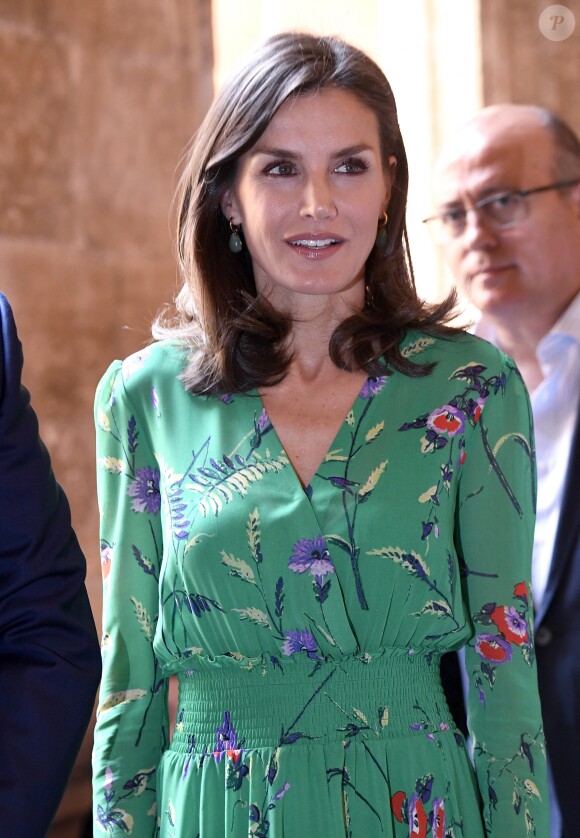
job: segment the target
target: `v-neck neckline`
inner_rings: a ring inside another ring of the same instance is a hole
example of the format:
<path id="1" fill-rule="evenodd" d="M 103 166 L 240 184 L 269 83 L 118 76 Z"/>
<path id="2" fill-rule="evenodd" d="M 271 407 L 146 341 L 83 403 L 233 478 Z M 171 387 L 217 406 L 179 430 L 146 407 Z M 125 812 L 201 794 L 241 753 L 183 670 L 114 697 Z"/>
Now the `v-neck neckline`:
<path id="1" fill-rule="evenodd" d="M 307 482 L 304 484 L 301 478 L 288 454 L 276 427 L 269 414 L 261 394 L 257 388 L 253 394 L 257 397 L 260 410 L 267 418 L 274 436 L 281 450 L 288 459 L 288 465 L 292 473 L 293 479 L 298 485 L 301 491 L 310 501 L 311 495 L 311 488 L 312 482 L 327 460 L 330 453 L 336 449 L 339 438 L 342 434 L 345 423 L 347 423 L 349 417 L 354 411 L 358 403 L 362 397 L 362 393 L 370 379 L 368 375 L 362 382 L 360 387 L 356 393 L 348 409 L 342 418 L 333 436 Z"/>

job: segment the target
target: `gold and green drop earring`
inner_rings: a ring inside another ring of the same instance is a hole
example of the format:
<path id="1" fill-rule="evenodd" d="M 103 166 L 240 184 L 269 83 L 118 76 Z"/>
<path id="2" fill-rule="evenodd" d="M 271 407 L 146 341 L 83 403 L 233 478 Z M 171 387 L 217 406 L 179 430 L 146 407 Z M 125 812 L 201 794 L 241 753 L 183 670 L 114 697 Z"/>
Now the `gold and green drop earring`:
<path id="1" fill-rule="evenodd" d="M 375 245 L 377 248 L 384 249 L 387 247 L 388 243 L 387 227 L 388 219 L 388 215 L 386 211 L 383 212 L 383 217 L 379 220 L 376 238 L 375 241 Z"/>
<path id="2" fill-rule="evenodd" d="M 235 225 L 232 219 L 229 219 L 229 223 L 231 232 L 228 243 L 229 248 L 232 253 L 237 253 L 241 252 L 243 245 L 242 240 L 239 234 L 240 228 L 241 230 L 241 225 Z"/>

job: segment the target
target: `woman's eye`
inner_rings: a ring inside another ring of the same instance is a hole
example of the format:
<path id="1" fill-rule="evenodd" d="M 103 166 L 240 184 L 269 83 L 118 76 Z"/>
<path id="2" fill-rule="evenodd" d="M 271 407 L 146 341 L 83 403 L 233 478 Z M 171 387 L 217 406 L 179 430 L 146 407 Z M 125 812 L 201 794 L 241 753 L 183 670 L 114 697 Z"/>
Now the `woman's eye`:
<path id="1" fill-rule="evenodd" d="M 267 167 L 265 173 L 269 175 L 280 176 L 287 176 L 295 174 L 295 168 L 293 163 L 289 162 L 279 162 Z"/>
<path id="2" fill-rule="evenodd" d="M 367 170 L 368 166 L 364 160 L 357 158 L 351 158 L 344 161 L 338 165 L 334 170 L 339 173 L 354 174 L 362 173 Z"/>

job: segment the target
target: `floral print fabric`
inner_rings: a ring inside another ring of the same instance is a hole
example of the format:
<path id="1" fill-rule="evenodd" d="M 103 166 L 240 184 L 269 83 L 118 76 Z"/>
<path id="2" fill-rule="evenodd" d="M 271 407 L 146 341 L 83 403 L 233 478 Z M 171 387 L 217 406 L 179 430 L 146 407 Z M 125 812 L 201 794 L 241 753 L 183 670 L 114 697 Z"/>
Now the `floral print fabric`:
<path id="1" fill-rule="evenodd" d="M 303 491 L 257 393 L 208 398 L 186 394 L 178 378 L 186 358 L 181 348 L 164 341 L 109 367 L 97 392 L 98 478 L 104 587 L 102 681 L 94 748 L 95 834 L 203 838 L 254 836 L 285 838 L 319 834 L 339 838 L 426 836 L 464 838 L 546 835 L 547 825 L 545 758 L 535 670 L 529 578 L 535 502 L 535 476 L 529 400 L 514 364 L 487 343 L 466 335 L 445 341 L 411 333 L 403 344 L 406 356 L 437 364 L 429 377 L 414 379 L 395 373 L 366 381 L 310 485 Z M 470 685 L 469 710 L 473 762 L 446 706 L 439 679 L 439 655 L 463 646 Z M 167 712 L 167 678 L 178 676 L 179 698 L 174 733 L 170 740 Z"/>

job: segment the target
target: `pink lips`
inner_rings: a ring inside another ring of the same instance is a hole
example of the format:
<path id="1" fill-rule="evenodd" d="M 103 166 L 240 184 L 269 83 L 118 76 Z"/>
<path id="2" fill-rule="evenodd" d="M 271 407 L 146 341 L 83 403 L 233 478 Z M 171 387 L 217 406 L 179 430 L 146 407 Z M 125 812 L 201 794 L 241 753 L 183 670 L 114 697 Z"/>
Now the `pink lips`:
<path id="1" fill-rule="evenodd" d="M 299 234 L 287 240 L 287 243 L 299 254 L 307 258 L 316 260 L 325 258 L 335 253 L 343 242 L 343 239 L 331 233 L 324 233 L 315 234 L 309 233 Z"/>

